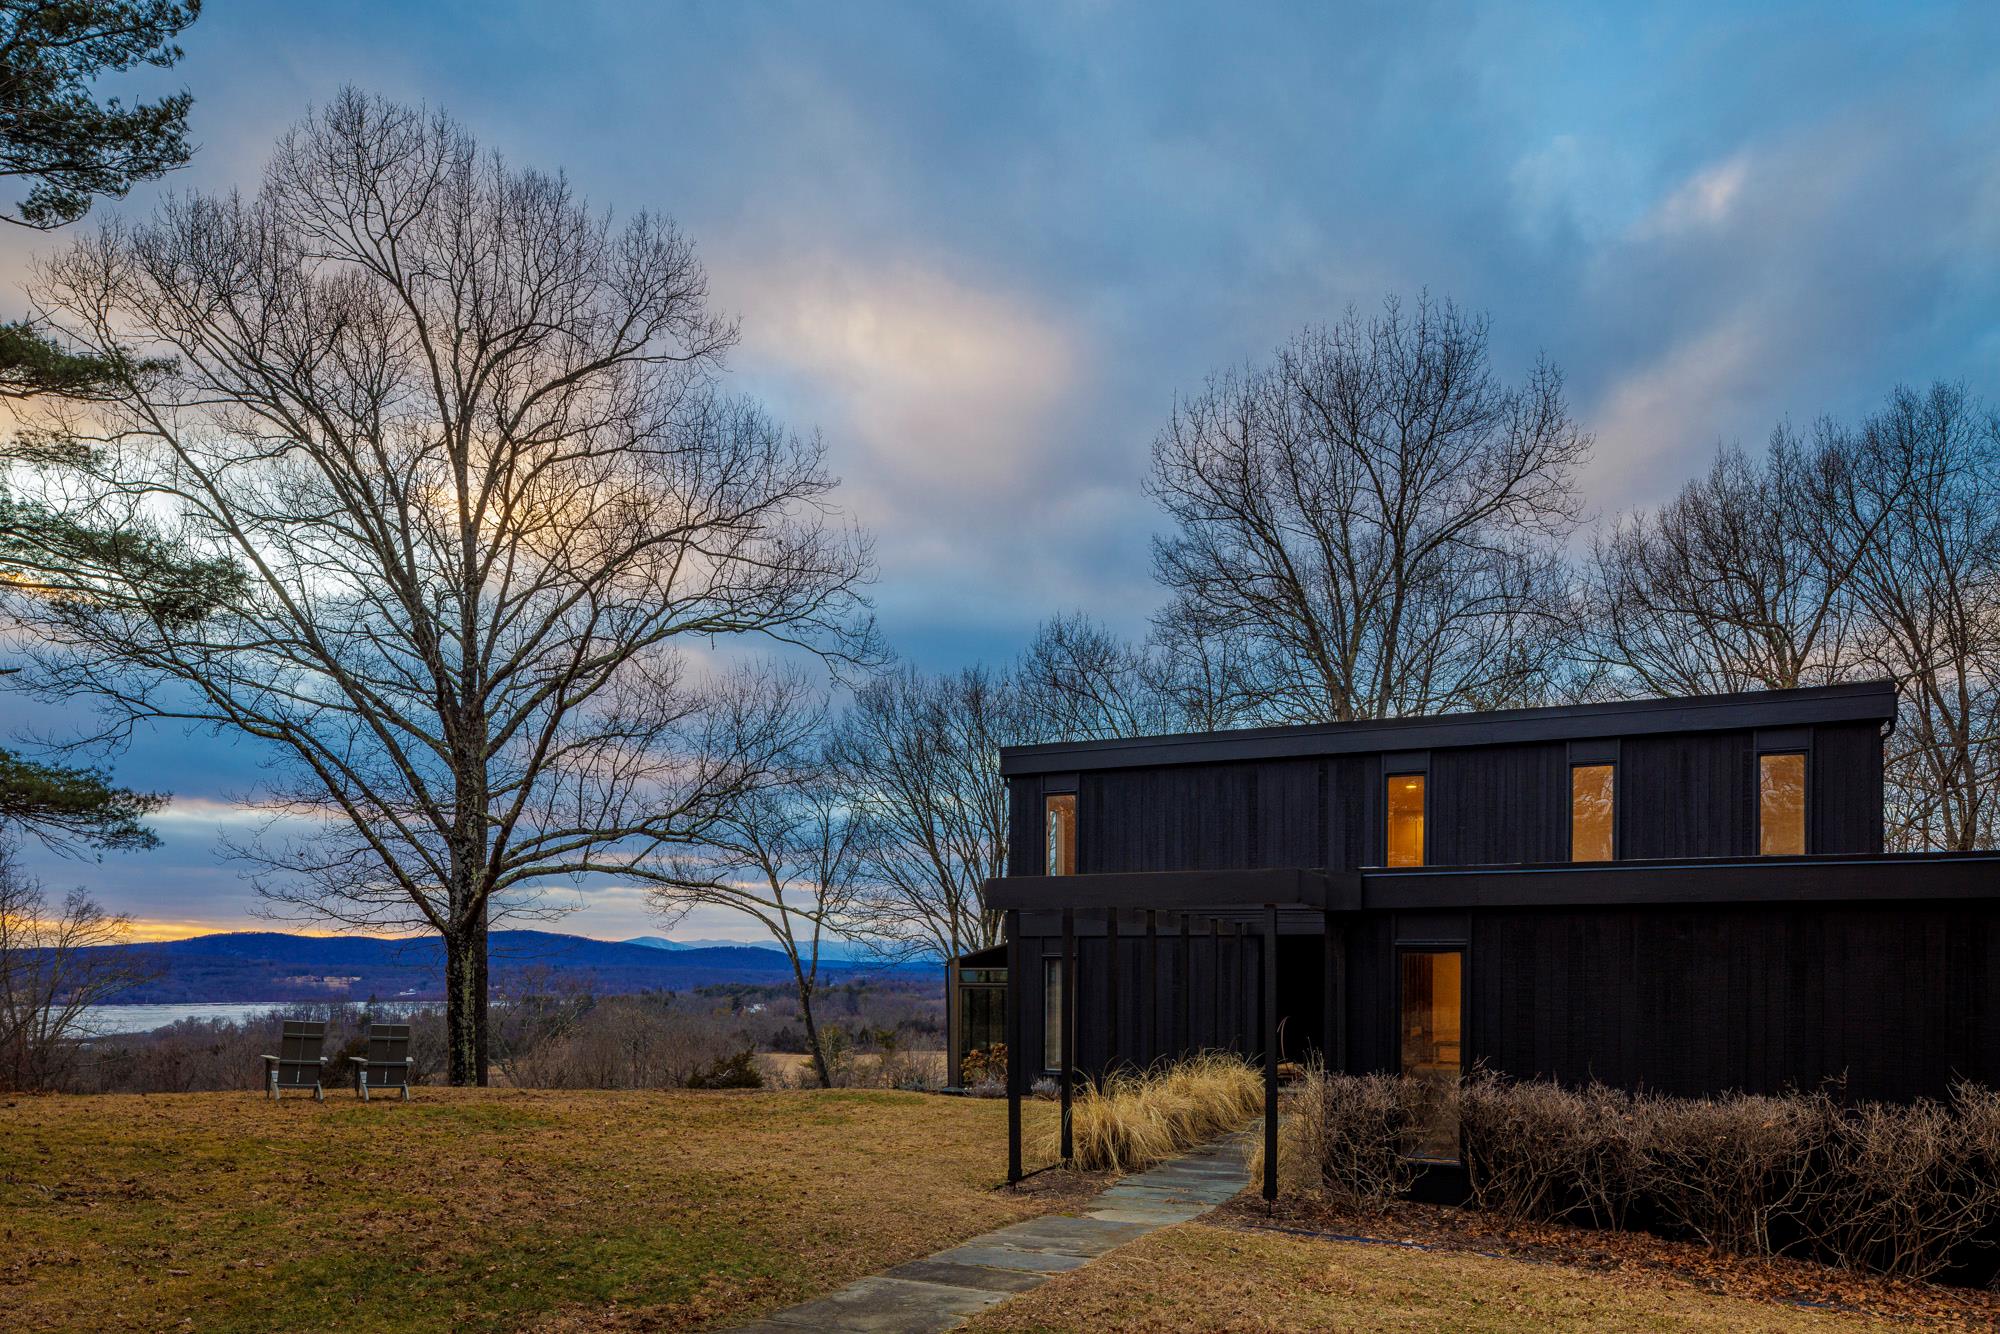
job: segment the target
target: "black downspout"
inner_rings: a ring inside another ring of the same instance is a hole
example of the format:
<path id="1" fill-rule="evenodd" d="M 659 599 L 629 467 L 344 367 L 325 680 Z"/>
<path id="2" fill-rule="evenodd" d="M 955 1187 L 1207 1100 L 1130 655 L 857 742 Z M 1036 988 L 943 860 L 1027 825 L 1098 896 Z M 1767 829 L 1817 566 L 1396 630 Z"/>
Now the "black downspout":
<path id="1" fill-rule="evenodd" d="M 1278 1054 L 1277 1031 L 1277 933 L 1278 913 L 1275 905 L 1267 905 L 1265 911 L 1262 978 L 1263 1006 L 1264 1081 L 1265 1085 L 1263 1198 L 1268 1202 L 1275 1201 L 1278 1190 Z"/>
<path id="2" fill-rule="evenodd" d="M 1006 1072 L 1008 1095 L 1008 1181 L 1016 1184 L 1023 1179 L 1022 1154 L 1022 1100 L 1026 1079 L 1026 1066 L 1023 1049 L 1022 988 L 1023 953 L 1020 929 L 1020 911 L 1012 908 L 1006 914 L 1008 973 L 1006 1010 L 1007 1052 Z"/>
<path id="3" fill-rule="evenodd" d="M 1066 907 L 1062 914 L 1062 942 L 1060 1015 L 1060 1154 L 1065 1167 L 1073 1162 L 1072 1083 L 1075 1034 L 1075 933 L 1074 910 Z"/>

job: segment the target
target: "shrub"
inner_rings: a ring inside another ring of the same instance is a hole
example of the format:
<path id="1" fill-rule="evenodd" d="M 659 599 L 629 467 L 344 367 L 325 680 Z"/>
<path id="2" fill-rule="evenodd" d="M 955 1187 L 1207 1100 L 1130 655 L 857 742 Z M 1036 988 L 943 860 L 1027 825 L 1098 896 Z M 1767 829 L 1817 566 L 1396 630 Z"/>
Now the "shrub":
<path id="1" fill-rule="evenodd" d="M 686 1087 L 690 1089 L 743 1089 L 764 1087 L 764 1080 L 756 1063 L 753 1049 L 747 1047 L 693 1071 L 686 1077 Z"/>
<path id="2" fill-rule="evenodd" d="M 1463 1152 L 1475 1204 L 1482 1209 L 1534 1221 L 1583 1221 L 1606 1227 L 1623 1227 L 1639 1184 L 1641 1168 L 1630 1097 L 1597 1083 L 1577 1091 L 1549 1083 L 1514 1084 L 1482 1070 L 1463 1083 L 1459 1104 Z"/>
<path id="3" fill-rule="evenodd" d="M 1408 1134 L 1417 1117 L 1420 1092 L 1413 1081 L 1383 1074 L 1365 1076 L 1331 1075 L 1315 1065 L 1297 1088 L 1292 1137 L 1297 1159 L 1315 1169 L 1319 1190 L 1341 1203 L 1377 1208 L 1401 1196 L 1411 1186 L 1418 1166 L 1403 1153 Z"/>
<path id="4" fill-rule="evenodd" d="M 1719 1249 L 1746 1254 L 1774 1254 L 1772 1222 L 1793 1213 L 1813 1162 L 1815 1119 L 1805 1098 L 1727 1095 L 1700 1099 L 1657 1097 L 1634 1100 L 1643 1187 L 1649 1202 L 1667 1224 Z"/>
<path id="5" fill-rule="evenodd" d="M 1075 1165 L 1083 1170 L 1129 1171 L 1147 1166 L 1220 1134 L 1241 1128 L 1262 1106 L 1262 1081 L 1259 1072 L 1240 1058 L 1226 1053 L 1204 1053 L 1143 1073 L 1120 1073 L 1078 1091 L 1071 1105 Z M 1050 1153 L 1059 1152 L 1059 1144 L 1051 1142 Z"/>
<path id="6" fill-rule="evenodd" d="M 1473 1204 L 1509 1217 L 1627 1227 L 1635 1221 L 1724 1250 L 1747 1254 L 1796 1253 L 1863 1270 L 1923 1280 L 1963 1263 L 2000 1228 L 2000 1093 L 1960 1083 L 1945 1102 L 1845 1104 L 1834 1089 L 1774 1096 L 1731 1094 L 1702 1099 L 1633 1094 L 1595 1084 L 1573 1088 L 1477 1073 L 1461 1083 L 1456 1110 Z M 1400 1154 L 1422 1093 L 1416 1081 L 1401 1077 L 1329 1075 L 1315 1069 L 1304 1082 L 1287 1143 L 1322 1193 L 1343 1203 L 1375 1205 L 1408 1191 L 1415 1168 Z"/>
<path id="7" fill-rule="evenodd" d="M 1842 1110 L 1824 1093 L 1815 1098 L 1811 1110 L 1820 1122 L 1817 1169 L 1808 1182 L 1796 1213 L 1807 1242 L 1827 1258 L 1845 1266 L 1916 1279 L 1928 1278 L 1946 1269 L 2000 1217 L 2000 1094 L 1962 1083 L 1954 1087 L 1948 1104 L 1925 1099 L 1907 1107 L 1873 1103 Z"/>
<path id="8" fill-rule="evenodd" d="M 991 1084 L 1004 1085 L 1007 1067 L 1007 1049 L 1004 1043 L 995 1043 L 988 1047 L 970 1049 L 961 1059 L 961 1077 L 964 1084 L 969 1087 Z"/>

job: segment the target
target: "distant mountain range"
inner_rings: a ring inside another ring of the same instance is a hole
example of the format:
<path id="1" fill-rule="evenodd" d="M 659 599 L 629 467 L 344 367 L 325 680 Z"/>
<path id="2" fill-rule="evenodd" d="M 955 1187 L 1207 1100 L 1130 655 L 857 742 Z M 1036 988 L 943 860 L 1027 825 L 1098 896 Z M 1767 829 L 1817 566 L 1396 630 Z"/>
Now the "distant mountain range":
<path id="1" fill-rule="evenodd" d="M 116 999 L 126 1003 L 439 999 L 443 994 L 443 947 L 436 936 L 394 938 L 302 936 L 275 932 L 219 933 L 168 942 L 96 947 L 125 956 L 156 975 Z M 504 930 L 491 933 L 489 970 L 496 992 L 530 968 L 581 984 L 601 994 L 687 989 L 716 984 L 783 984 L 791 981 L 790 965 L 781 951 L 732 942 L 603 941 L 587 937 L 531 930 Z M 828 965 L 839 976 L 884 969 L 839 960 Z"/>
<path id="2" fill-rule="evenodd" d="M 641 936 L 628 939 L 623 943 L 673 951 L 724 948 L 755 948 L 782 954 L 781 948 L 773 941 L 742 941 L 719 939 L 696 939 L 679 941 L 657 936 Z M 824 960 L 878 963 L 878 955 L 868 945 L 844 940 L 826 940 L 821 943 L 820 956 Z"/>

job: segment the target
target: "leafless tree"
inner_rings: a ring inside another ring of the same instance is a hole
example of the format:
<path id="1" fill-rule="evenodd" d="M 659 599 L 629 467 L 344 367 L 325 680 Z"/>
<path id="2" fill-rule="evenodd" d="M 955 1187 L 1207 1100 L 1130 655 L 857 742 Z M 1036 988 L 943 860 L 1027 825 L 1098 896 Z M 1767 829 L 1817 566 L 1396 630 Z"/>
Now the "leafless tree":
<path id="1" fill-rule="evenodd" d="M 1044 621 L 1022 656 L 1015 674 L 1025 723 L 1036 740 L 1055 742 L 1144 735 L 1175 731 L 1178 720 L 1172 697 L 1162 690 L 1159 666 L 1142 647 L 1131 645 L 1083 613 L 1059 614 Z"/>
<path id="2" fill-rule="evenodd" d="M 118 727 L 153 718 L 234 730 L 266 746 L 273 762 L 267 798 L 302 836 L 262 838 L 248 850 L 275 905 L 353 927 L 430 929 L 445 939 L 451 1081 L 485 1079 L 486 930 L 499 915 L 549 907 L 542 888 L 562 877 L 617 869 L 698 832 L 757 775 L 760 755 L 717 756 L 699 745 L 707 682 L 680 646 L 756 634 L 838 657 L 870 653 L 856 595 L 870 568 L 866 543 L 831 511 L 821 449 L 718 390 L 717 373 L 735 330 L 707 308 L 705 276 L 691 245 L 668 221 L 643 213 L 616 227 L 556 177 L 508 167 L 449 119 L 347 91 L 281 139 L 257 195 L 179 198 L 148 223 L 106 228 L 42 267 L 35 292 L 57 335 L 84 349 L 174 360 L 171 372 L 122 380 L 107 402 L 52 426 L 89 447 L 91 486 L 54 499 L 108 531 L 142 531 L 183 557 L 227 564 L 241 579 L 200 622 L 167 624 L 133 590 L 157 565 L 106 552 L 68 588 L 16 603 L 47 642 L 34 681 L 46 694 L 95 696 Z"/>
<path id="3" fill-rule="evenodd" d="M 1940 384 L 1923 393 L 1900 387 L 1882 409 L 1841 440 L 1847 465 L 1834 498 L 1830 519 L 1854 550 L 1852 586 L 1865 617 L 1863 660 L 1870 673 L 1898 681 L 1902 707 L 1886 752 L 1890 838 L 1895 847 L 1962 850 L 2000 844 L 2000 422 L 1959 387 Z"/>
<path id="4" fill-rule="evenodd" d="M 671 921 L 698 907 L 721 908 L 743 915 L 761 926 L 785 954 L 793 973 L 808 1046 L 821 1085 L 832 1087 L 833 1074 L 814 1010 L 825 941 L 853 930 L 863 894 L 861 871 L 866 816 L 848 798 L 828 749 L 828 703 L 797 676 L 779 676 L 753 692 L 753 705 L 733 711 L 761 736 L 782 735 L 787 742 L 762 781 L 735 798 L 706 829 L 699 843 L 676 856 L 637 865 L 655 909 Z M 757 744 L 755 737 L 730 749 Z"/>
<path id="5" fill-rule="evenodd" d="M 1535 701 L 1547 693 L 1548 640 L 1558 624 L 1564 584 L 1557 544 L 1577 523 L 1581 505 L 1572 480 L 1592 443 L 1570 418 L 1559 371 L 1539 362 L 1518 387 L 1502 384 L 1488 363 L 1486 322 L 1424 298 L 1411 313 L 1391 299 L 1379 317 L 1305 330 L 1267 367 L 1222 375 L 1177 408 L 1154 446 L 1150 489 L 1175 527 L 1155 544 L 1155 570 L 1172 597 L 1155 628 L 1163 643 L 1230 643 L 1242 670 L 1226 687 L 1241 694 L 1240 710 L 1274 723 L 1411 715 Z"/>
<path id="6" fill-rule="evenodd" d="M 40 884 L 22 873 L 11 845 L 0 844 L 0 1089 L 34 1090 L 58 1087 L 76 1062 L 85 1012 L 150 976 L 150 970 L 129 956 L 99 948 L 122 943 L 130 932 L 128 918 L 108 914 L 80 888 L 55 904 Z"/>
<path id="7" fill-rule="evenodd" d="M 1614 686 L 1651 694 L 1688 695 L 1826 684 L 1854 674 L 1856 608 L 1850 575 L 1873 530 L 1845 533 L 1828 525 L 1827 503 L 1847 469 L 1832 427 L 1823 424 L 1810 444 L 1785 425 L 1774 430 L 1765 457 L 1753 461 L 1736 447 L 1721 451 L 1705 475 L 1690 482 L 1668 504 L 1624 518 L 1595 541 L 1583 578 L 1585 632 L 1578 639 L 1593 665 L 1609 669 Z"/>
<path id="8" fill-rule="evenodd" d="M 865 892 L 855 910 L 867 936 L 952 957 L 999 941 L 1002 916 L 985 907 L 980 889 L 985 879 L 1005 874 L 1009 819 L 1008 795 L 998 770 L 999 747 L 1029 739 L 1019 694 L 1010 679 L 981 667 L 935 677 L 908 667 L 883 674 L 861 688 L 838 726 L 833 752 L 845 790 L 867 824 L 860 859 Z"/>

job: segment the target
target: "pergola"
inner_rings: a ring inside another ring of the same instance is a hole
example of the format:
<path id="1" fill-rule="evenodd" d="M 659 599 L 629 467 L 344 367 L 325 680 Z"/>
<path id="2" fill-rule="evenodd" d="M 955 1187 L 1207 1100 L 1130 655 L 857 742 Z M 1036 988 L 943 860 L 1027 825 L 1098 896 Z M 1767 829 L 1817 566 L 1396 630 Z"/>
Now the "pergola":
<path id="1" fill-rule="evenodd" d="M 1021 1103 L 1028 1086 L 1023 1037 L 1023 913 L 1061 914 L 1061 997 L 1059 1071 L 1061 1157 L 1066 1163 L 1073 1158 L 1072 1096 L 1076 1078 L 1077 930 L 1079 915 L 1102 915 L 1113 973 L 1106 985 L 1113 1011 L 1106 1018 L 1116 1060 L 1118 984 L 1115 976 L 1121 915 L 1143 913 L 1145 939 L 1139 992 L 1151 1009 L 1148 1032 L 1161 1033 L 1166 1010 L 1157 968 L 1163 948 L 1180 950 L 1178 1002 L 1184 1018 L 1191 1000 L 1187 963 L 1190 940 L 1197 934 L 1261 935 L 1260 1030 L 1264 1079 L 1264 1199 L 1275 1199 L 1277 1191 L 1278 1087 L 1278 939 L 1284 926 L 1295 924 L 1337 940 L 1337 915 L 1361 906 L 1359 875 L 1283 867 L 1276 869 L 1026 876 L 991 879 L 984 885 L 988 904 L 1005 912 L 1008 959 L 1007 1001 L 1009 1182 L 1023 1179 Z M 1328 968 L 1325 987 L 1326 1034 L 1339 1036 L 1341 995 L 1336 970 Z M 1178 917 L 1178 934 L 1160 934 L 1160 916 Z"/>

